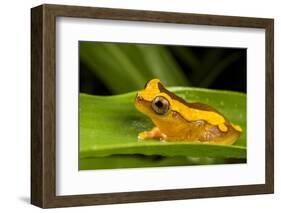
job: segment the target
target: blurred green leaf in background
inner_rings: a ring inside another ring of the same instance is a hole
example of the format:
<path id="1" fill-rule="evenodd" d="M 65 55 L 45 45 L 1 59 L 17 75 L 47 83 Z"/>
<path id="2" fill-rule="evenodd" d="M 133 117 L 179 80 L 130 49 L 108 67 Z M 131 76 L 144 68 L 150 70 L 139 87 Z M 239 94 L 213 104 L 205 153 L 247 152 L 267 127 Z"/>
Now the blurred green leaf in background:
<path id="1" fill-rule="evenodd" d="M 199 47 L 191 47 L 167 45 L 159 45 L 137 44 L 113 43 L 79 41 L 80 71 L 80 91 L 86 93 L 102 95 L 105 90 L 109 94 L 119 94 L 137 90 L 143 87 L 146 82 L 151 79 L 156 78 L 160 79 L 166 86 L 189 86 L 218 89 L 233 90 L 246 92 L 246 49 Z M 220 80 L 221 76 L 225 79 Z"/>
<path id="2" fill-rule="evenodd" d="M 177 86 L 189 85 L 188 81 L 183 72 L 169 52 L 164 46 L 158 45 L 138 45 L 124 44 L 120 45 L 116 44 L 106 43 L 80 42 L 80 55 L 82 62 L 86 64 L 104 83 L 113 94 L 117 94 L 135 90 L 142 88 L 149 79 L 158 78 L 162 80 L 164 84 Z"/>

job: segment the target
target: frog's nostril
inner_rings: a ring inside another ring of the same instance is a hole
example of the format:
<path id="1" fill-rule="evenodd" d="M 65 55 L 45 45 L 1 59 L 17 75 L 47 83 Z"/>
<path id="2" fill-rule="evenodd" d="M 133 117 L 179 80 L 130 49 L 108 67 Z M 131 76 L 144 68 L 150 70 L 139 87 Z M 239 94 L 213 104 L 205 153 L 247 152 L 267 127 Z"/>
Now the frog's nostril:
<path id="1" fill-rule="evenodd" d="M 137 93 L 136 100 L 137 101 L 139 102 L 143 100 L 142 96 L 141 96 L 138 94 Z"/>

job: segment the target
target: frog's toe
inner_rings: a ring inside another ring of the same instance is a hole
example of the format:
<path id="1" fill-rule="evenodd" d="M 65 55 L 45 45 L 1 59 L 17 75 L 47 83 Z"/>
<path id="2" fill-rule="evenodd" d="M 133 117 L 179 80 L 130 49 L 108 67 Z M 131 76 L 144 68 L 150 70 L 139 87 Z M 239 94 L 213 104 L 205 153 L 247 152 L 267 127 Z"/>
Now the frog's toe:
<path id="1" fill-rule="evenodd" d="M 138 139 L 143 140 L 145 140 L 148 136 L 148 135 L 147 131 L 145 131 L 138 134 Z"/>
<path id="2" fill-rule="evenodd" d="M 168 138 L 167 137 L 165 134 L 161 133 L 158 127 L 154 127 L 151 131 L 145 131 L 138 134 L 138 139 L 142 140 L 149 139 L 156 139 L 164 141 Z"/>

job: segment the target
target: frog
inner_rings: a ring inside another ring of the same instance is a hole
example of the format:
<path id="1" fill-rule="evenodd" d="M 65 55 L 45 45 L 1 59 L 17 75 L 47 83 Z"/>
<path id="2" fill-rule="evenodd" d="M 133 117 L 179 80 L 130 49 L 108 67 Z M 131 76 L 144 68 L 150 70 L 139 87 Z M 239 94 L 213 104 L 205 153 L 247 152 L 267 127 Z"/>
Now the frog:
<path id="1" fill-rule="evenodd" d="M 218 144 L 231 144 L 235 143 L 242 133 L 242 128 L 238 125 L 233 124 L 220 112 L 213 107 L 204 103 L 188 101 L 168 90 L 159 79 L 151 79 L 145 84 L 144 89 L 137 92 L 134 102 L 135 108 L 149 118 L 155 126 L 151 130 L 140 132 L 138 135 L 138 139 L 142 141 L 145 140 L 156 140 L 170 142 L 192 142 Z"/>

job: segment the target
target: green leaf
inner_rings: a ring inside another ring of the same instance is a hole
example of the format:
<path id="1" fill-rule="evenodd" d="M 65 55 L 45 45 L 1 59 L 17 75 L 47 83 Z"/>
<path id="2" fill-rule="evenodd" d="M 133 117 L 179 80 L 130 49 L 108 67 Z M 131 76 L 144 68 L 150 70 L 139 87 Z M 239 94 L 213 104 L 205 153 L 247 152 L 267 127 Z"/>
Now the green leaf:
<path id="1" fill-rule="evenodd" d="M 184 73 L 178 65 L 174 57 L 169 52 L 166 47 L 161 45 L 127 44 L 119 44 L 99 42 L 91 42 L 81 41 L 79 44 L 79 53 L 80 61 L 88 67 L 105 85 L 113 94 L 118 94 L 139 89 L 149 80 L 157 77 L 166 85 L 172 86 L 179 85 L 189 85 L 189 82 Z"/>
<path id="2" fill-rule="evenodd" d="M 187 88 L 175 87 L 169 89 L 190 102 L 200 102 L 208 104 L 214 107 L 221 112 L 233 123 L 241 126 L 243 132 L 241 136 L 234 145 L 224 145 L 204 144 L 196 142 L 162 142 L 154 140 L 138 141 L 137 136 L 139 132 L 152 128 L 153 126 L 149 118 L 148 118 L 134 108 L 134 100 L 136 92 L 113 96 L 93 96 L 80 93 L 80 169 L 91 169 L 112 168 L 157 166 L 178 165 L 211 164 L 226 162 L 226 160 L 236 159 L 240 162 L 245 162 L 246 156 L 246 95 L 241 93 L 193 88 Z M 194 158 L 199 158 L 199 161 L 194 162 Z"/>
<path id="3" fill-rule="evenodd" d="M 175 166 L 198 165 L 204 165 L 217 164 L 230 163 L 228 164 L 237 163 L 245 163 L 245 159 L 227 159 L 219 158 L 199 157 L 201 158 L 196 157 L 192 157 L 180 156 L 170 157 L 157 155 L 153 155 L 149 156 L 137 154 L 131 155 L 121 155 L 113 155 L 105 157 L 100 157 L 80 158 L 80 170 L 98 169 L 102 169 L 125 168 L 139 168 L 148 167 L 171 166 Z"/>

